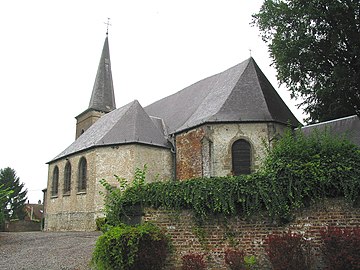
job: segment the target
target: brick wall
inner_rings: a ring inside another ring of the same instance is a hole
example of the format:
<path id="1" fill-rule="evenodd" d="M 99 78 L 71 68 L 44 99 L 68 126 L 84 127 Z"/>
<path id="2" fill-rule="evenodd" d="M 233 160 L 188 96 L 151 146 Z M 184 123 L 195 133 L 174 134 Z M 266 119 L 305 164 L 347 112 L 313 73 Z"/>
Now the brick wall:
<path id="1" fill-rule="evenodd" d="M 264 252 L 264 239 L 271 233 L 278 233 L 290 231 L 304 234 L 306 238 L 312 239 L 315 252 L 320 244 L 320 237 L 319 230 L 326 226 L 330 226 L 353 227 L 360 226 L 360 209 L 350 207 L 341 199 L 328 199 L 323 202 L 302 211 L 296 212 L 296 219 L 291 223 L 284 226 L 279 226 L 260 216 L 255 218 L 251 221 L 247 221 L 239 217 L 233 218 L 226 220 L 220 217 L 213 218 L 202 226 L 196 225 L 192 219 L 192 215 L 190 211 L 184 211 L 178 212 L 162 210 L 147 209 L 144 220 L 153 222 L 163 228 L 171 236 L 174 246 L 174 254 L 170 261 L 168 269 L 180 269 L 181 261 L 181 256 L 191 252 L 206 254 L 208 266 L 208 269 L 220 270 L 227 269 L 224 264 L 224 250 L 228 247 L 235 246 L 246 251 L 247 255 L 255 255 L 262 265 L 262 269 L 268 269 L 268 264 Z M 321 260 L 318 256 L 315 263 L 319 265 Z"/>
<path id="2" fill-rule="evenodd" d="M 202 140 L 205 133 L 204 129 L 201 127 L 181 134 L 176 137 L 176 142 L 177 156 L 176 163 L 177 179 L 189 179 L 203 176 L 202 167 Z"/>

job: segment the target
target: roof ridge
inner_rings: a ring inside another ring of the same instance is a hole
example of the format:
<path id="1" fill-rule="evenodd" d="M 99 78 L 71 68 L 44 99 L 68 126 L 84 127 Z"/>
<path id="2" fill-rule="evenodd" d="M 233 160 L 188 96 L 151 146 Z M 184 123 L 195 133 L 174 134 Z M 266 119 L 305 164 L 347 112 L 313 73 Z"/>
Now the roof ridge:
<path id="1" fill-rule="evenodd" d="M 246 65 L 239 76 L 236 80 L 236 82 L 234 86 L 229 94 L 225 100 L 224 98 L 224 101 L 222 105 L 219 109 L 214 115 L 215 116 L 224 108 L 225 104 L 229 98 L 229 97 L 233 91 L 239 81 L 247 68 L 248 68 L 250 63 L 251 63 L 251 60 L 254 61 L 252 57 L 251 57 L 241 63 L 246 63 L 244 62 L 248 61 Z M 240 65 L 239 63 L 238 65 Z"/>

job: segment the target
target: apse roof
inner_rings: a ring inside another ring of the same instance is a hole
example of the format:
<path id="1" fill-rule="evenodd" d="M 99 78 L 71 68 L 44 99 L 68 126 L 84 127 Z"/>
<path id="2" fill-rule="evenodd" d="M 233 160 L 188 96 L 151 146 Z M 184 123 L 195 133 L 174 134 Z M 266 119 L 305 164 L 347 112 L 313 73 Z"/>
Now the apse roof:
<path id="1" fill-rule="evenodd" d="M 145 110 L 149 115 L 162 118 L 169 128 L 169 133 L 176 133 L 204 123 L 229 122 L 277 122 L 285 124 L 289 124 L 295 127 L 300 124 L 262 72 L 252 57 L 245 61 L 225 71 L 202 80 L 174 94 L 153 103 L 146 107 Z"/>

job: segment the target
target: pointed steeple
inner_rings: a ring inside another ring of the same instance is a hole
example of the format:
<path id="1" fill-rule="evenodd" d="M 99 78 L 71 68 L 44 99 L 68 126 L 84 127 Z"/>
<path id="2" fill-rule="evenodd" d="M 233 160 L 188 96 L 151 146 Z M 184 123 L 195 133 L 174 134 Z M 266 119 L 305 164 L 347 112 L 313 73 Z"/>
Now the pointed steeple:
<path id="1" fill-rule="evenodd" d="M 89 109 L 92 109 L 106 113 L 116 109 L 114 92 L 112 77 L 110 57 L 108 35 L 106 37 L 103 48 L 95 80 L 91 97 L 89 105 Z"/>
<path id="2" fill-rule="evenodd" d="M 86 130 L 92 125 L 101 117 L 105 114 L 110 112 L 116 109 L 114 91 L 112 77 L 110 57 L 108 37 L 108 32 L 107 32 L 96 76 L 89 105 L 88 109 L 87 109 L 76 117 L 77 121 L 76 128 L 76 139 Z"/>

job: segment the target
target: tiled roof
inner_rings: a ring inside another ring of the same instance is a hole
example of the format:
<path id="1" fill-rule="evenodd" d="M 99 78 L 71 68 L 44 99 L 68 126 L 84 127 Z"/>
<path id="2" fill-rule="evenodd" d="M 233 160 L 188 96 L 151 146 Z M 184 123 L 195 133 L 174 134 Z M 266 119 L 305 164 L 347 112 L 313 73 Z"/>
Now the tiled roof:
<path id="1" fill-rule="evenodd" d="M 95 147 L 114 145 L 120 144 L 139 143 L 168 148 L 170 148 L 170 145 L 161 130 L 146 113 L 137 100 L 132 102 L 105 115 L 98 120 L 75 141 L 61 153 L 53 159 L 53 161 L 72 154 Z"/>
<path id="2" fill-rule="evenodd" d="M 253 58 L 249 59 L 225 71 L 202 80 L 170 96 L 164 98 L 146 107 L 145 111 L 151 116 L 162 118 L 169 128 L 169 133 L 176 133 L 204 123 L 229 122 L 277 122 L 286 124 L 290 124 L 295 127 L 299 125 L 298 121 L 277 93 L 255 62 Z"/>
<path id="3" fill-rule="evenodd" d="M 317 129 L 320 130 L 328 129 L 332 133 L 338 135 L 344 135 L 352 142 L 360 147 L 360 121 L 359 116 L 355 115 L 346 117 L 333 120 L 316 124 L 305 126 L 300 129 L 306 134 L 309 134 Z"/>

